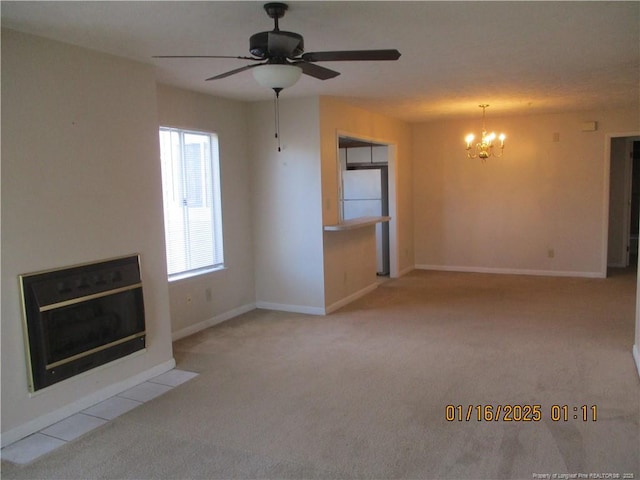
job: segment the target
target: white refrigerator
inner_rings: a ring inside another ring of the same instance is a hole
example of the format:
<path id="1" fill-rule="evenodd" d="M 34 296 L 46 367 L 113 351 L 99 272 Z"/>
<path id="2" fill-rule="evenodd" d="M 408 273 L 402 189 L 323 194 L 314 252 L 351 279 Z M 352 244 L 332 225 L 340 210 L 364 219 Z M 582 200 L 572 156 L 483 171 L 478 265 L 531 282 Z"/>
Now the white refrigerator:
<path id="1" fill-rule="evenodd" d="M 346 170 L 342 172 L 343 192 L 343 219 L 347 220 L 360 217 L 383 216 L 388 215 L 387 172 L 386 167 Z M 376 223 L 376 231 L 377 269 L 378 275 L 387 275 L 389 271 L 389 249 L 388 244 L 389 238 L 388 223 Z"/>

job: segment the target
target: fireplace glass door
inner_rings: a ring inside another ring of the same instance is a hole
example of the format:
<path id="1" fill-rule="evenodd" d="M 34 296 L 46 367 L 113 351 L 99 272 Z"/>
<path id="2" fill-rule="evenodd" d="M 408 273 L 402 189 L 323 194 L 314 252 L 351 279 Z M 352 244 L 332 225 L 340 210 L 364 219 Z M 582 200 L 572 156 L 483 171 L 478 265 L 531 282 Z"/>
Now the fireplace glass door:
<path id="1" fill-rule="evenodd" d="M 144 306 L 138 256 L 132 256 L 85 265 L 21 276 L 25 322 L 25 331 L 28 350 L 29 375 L 30 390 L 35 391 L 145 348 L 145 325 Z"/>

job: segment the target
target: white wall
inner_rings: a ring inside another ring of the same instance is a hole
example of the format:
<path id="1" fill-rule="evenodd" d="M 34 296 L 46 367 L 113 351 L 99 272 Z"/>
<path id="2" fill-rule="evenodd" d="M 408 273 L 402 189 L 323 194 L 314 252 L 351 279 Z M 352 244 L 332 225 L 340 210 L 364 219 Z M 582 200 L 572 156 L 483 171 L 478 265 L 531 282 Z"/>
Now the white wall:
<path id="1" fill-rule="evenodd" d="M 6 444 L 83 405 L 83 400 L 110 389 L 122 387 L 129 380 L 159 373 L 173 366 L 164 244 L 154 71 L 150 66 L 3 29 L 2 34 L 2 335 L 2 441 Z M 28 390 L 18 279 L 19 274 L 105 259 L 137 252 L 141 254 L 147 335 L 147 350 L 143 354 L 127 358 L 57 384 L 30 397 Z"/>
<path id="2" fill-rule="evenodd" d="M 282 151 L 278 153 L 275 135 L 273 102 L 257 102 L 250 105 L 249 120 L 250 153 L 252 165 L 252 194 L 256 303 L 258 307 L 320 314 L 324 313 L 324 302 L 320 157 L 319 98 L 286 99 L 286 90 L 281 94 L 280 107 L 280 127 Z"/>
<path id="3" fill-rule="evenodd" d="M 603 276 L 602 259 L 606 252 L 605 223 L 605 195 L 608 191 L 608 175 L 605 171 L 605 134 L 613 132 L 635 131 L 639 112 L 627 110 L 510 117 L 488 116 L 487 127 L 508 134 L 503 158 L 490 158 L 485 162 L 466 158 L 463 138 L 469 132 L 477 132 L 480 126 L 480 118 L 413 124 L 414 164 L 415 227 L 416 264 L 430 268 L 591 276 Z M 581 124 L 586 121 L 598 121 L 598 131 L 581 132 Z M 553 141 L 557 132 L 560 141 Z"/>
<path id="4" fill-rule="evenodd" d="M 160 125 L 218 133 L 221 176 L 221 184 L 225 269 L 170 283 L 169 288 L 173 337 L 179 338 L 255 307 L 254 271 L 251 217 L 251 168 L 249 163 L 247 141 L 249 137 L 247 113 L 247 103 L 218 98 L 158 84 L 158 116 Z M 207 289 L 211 290 L 211 297 L 207 297 Z"/>

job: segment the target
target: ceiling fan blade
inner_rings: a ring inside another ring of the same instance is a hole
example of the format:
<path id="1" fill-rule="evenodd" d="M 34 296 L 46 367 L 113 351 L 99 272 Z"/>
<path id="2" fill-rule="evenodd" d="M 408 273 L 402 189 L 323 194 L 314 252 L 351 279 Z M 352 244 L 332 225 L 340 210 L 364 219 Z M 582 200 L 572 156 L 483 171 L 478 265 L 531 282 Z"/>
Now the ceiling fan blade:
<path id="1" fill-rule="evenodd" d="M 310 62 L 329 61 L 369 61 L 392 60 L 397 60 L 401 55 L 399 51 L 395 49 L 387 49 L 385 50 L 363 50 L 341 51 L 312 52 L 304 53 L 301 58 L 306 61 Z"/>
<path id="2" fill-rule="evenodd" d="M 278 31 L 276 32 L 268 32 L 268 44 L 267 48 L 270 55 L 277 57 L 281 56 L 284 57 L 292 57 L 301 42 L 300 38 L 283 31 Z"/>
<path id="3" fill-rule="evenodd" d="M 249 65 L 229 71 L 212 77 L 206 79 L 206 81 L 222 79 L 241 72 L 258 66 L 263 65 L 262 62 L 261 64 L 257 64 Z"/>
<path id="4" fill-rule="evenodd" d="M 301 68 L 304 74 L 308 75 L 321 80 L 325 80 L 333 78 L 339 75 L 341 73 L 321 66 L 301 61 L 299 62 L 295 62 L 292 64 Z"/>
<path id="5" fill-rule="evenodd" d="M 242 56 L 230 56 L 208 55 L 159 55 L 157 56 L 152 56 L 152 58 L 211 58 L 221 58 L 238 59 L 258 61 L 261 61 L 262 59 L 252 57 Z"/>

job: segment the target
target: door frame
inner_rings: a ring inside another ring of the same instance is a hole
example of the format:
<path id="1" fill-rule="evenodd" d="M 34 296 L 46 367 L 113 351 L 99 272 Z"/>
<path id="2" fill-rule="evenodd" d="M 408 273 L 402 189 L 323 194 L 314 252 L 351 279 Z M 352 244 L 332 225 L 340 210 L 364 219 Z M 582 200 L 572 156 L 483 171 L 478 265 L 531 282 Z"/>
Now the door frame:
<path id="1" fill-rule="evenodd" d="M 609 133 L 605 133 L 604 152 L 604 168 L 603 203 L 602 238 L 601 265 L 601 271 L 599 276 L 602 278 L 607 278 L 608 260 L 609 226 L 610 207 L 611 157 L 611 147 L 612 139 L 617 138 L 640 137 L 640 131 L 630 131 L 632 132 Z M 627 224 L 625 228 L 626 233 L 629 234 L 630 225 Z M 625 162 L 625 175 L 630 173 Z M 630 182 L 632 178 L 628 178 L 625 182 L 625 189 L 627 188 L 626 184 Z M 625 198 L 630 198 L 630 192 L 628 197 L 626 197 L 627 193 L 625 191 Z M 630 218 L 630 208 L 628 208 L 628 214 Z M 628 266 L 628 253 L 626 256 Z M 628 238 L 625 237 L 627 242 Z"/>
<path id="2" fill-rule="evenodd" d="M 624 263 L 627 268 L 630 264 L 630 258 L 631 236 L 632 232 L 631 230 L 632 212 L 633 208 L 632 204 L 633 194 L 634 162 L 633 156 L 634 146 L 634 142 L 640 141 L 640 137 L 623 137 L 625 140 L 625 193 L 624 191 L 625 222 L 623 226 L 623 236 L 624 240 L 623 251 Z"/>

